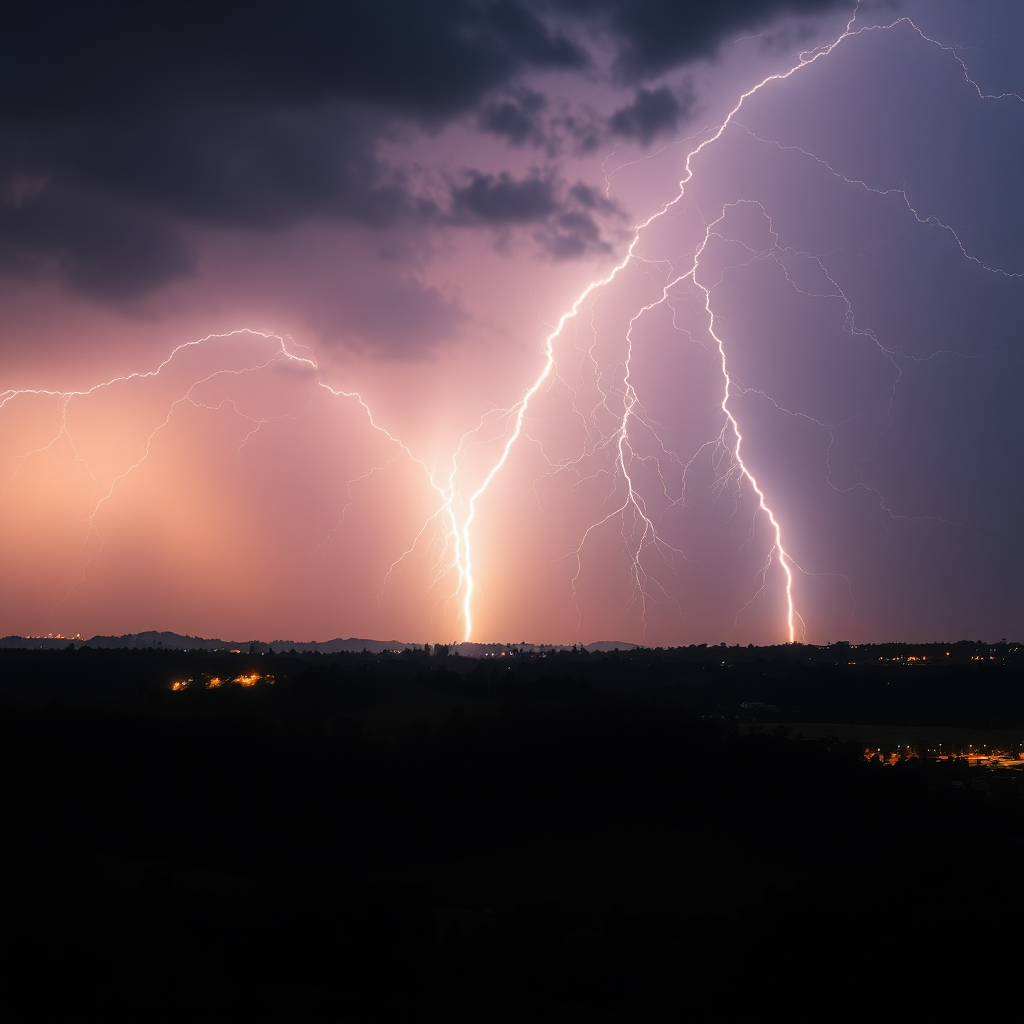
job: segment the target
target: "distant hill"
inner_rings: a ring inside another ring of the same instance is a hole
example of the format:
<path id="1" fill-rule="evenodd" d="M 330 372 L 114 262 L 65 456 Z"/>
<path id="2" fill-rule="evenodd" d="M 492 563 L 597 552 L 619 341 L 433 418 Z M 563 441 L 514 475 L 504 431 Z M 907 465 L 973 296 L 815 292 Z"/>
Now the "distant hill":
<path id="1" fill-rule="evenodd" d="M 60 649 L 72 644 L 77 647 L 105 649 L 226 650 L 248 651 L 251 647 L 257 652 L 291 650 L 306 652 L 317 651 L 327 654 L 342 652 L 360 652 L 364 650 L 375 654 L 390 650 L 400 650 L 424 646 L 393 640 L 382 641 L 362 638 L 336 639 L 324 642 L 299 642 L 288 640 L 275 640 L 270 643 L 249 640 L 243 641 L 196 637 L 165 631 L 146 631 L 122 636 L 95 636 L 89 639 L 61 637 L 29 637 L 9 636 L 0 638 L 0 647 L 34 649 Z"/>
<path id="2" fill-rule="evenodd" d="M 323 642 L 308 642 L 304 643 L 282 640 L 276 640 L 268 644 L 255 643 L 257 651 L 270 648 L 276 651 L 293 649 L 300 652 L 309 652 L 316 651 L 327 654 L 345 652 L 358 652 L 365 651 L 376 654 L 388 651 L 401 651 L 405 649 L 420 649 L 425 645 L 394 640 L 384 641 L 360 638 L 351 638 L 345 639 L 337 638 Z"/>
<path id="3" fill-rule="evenodd" d="M 614 650 L 618 650 L 627 651 L 637 649 L 639 645 L 627 642 L 619 641 L 600 641 L 586 645 L 586 650 L 590 652 L 606 652 Z"/>
<path id="4" fill-rule="evenodd" d="M 325 654 L 366 651 L 373 654 L 408 649 L 422 649 L 423 644 L 394 640 L 377 640 L 366 638 L 338 638 L 323 642 L 301 642 L 290 640 L 276 640 L 269 642 L 228 640 L 181 635 L 167 631 L 147 631 L 139 633 L 111 636 L 98 635 L 89 639 L 62 637 L 31 637 L 9 636 L 0 638 L 0 647 L 30 649 L 61 649 L 70 645 L 103 649 L 228 650 L 263 652 L 269 650 L 276 651 L 319 652 Z M 511 651 L 534 653 L 571 650 L 573 645 L 517 644 L 492 644 L 467 642 L 449 645 L 450 653 L 472 658 L 495 657 Z M 635 649 L 638 645 L 621 641 L 600 641 L 584 646 L 590 652 Z"/>

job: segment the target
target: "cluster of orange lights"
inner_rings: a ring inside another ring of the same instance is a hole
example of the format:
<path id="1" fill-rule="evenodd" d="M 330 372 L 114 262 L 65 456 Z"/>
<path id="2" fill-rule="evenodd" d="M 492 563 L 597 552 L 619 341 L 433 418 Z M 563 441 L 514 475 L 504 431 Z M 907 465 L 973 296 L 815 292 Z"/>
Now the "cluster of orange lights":
<path id="1" fill-rule="evenodd" d="M 262 682 L 270 684 L 274 683 L 274 676 L 252 672 L 227 679 L 216 676 L 204 676 L 199 679 L 198 684 L 194 678 L 183 679 L 172 681 L 170 689 L 175 692 L 185 691 L 194 685 L 200 688 L 217 688 L 225 684 L 225 682 L 244 687 L 250 687 Z"/>
<path id="2" fill-rule="evenodd" d="M 909 758 L 927 759 L 940 761 L 964 759 L 971 766 L 1015 767 L 1024 765 L 1024 745 L 1018 750 L 990 747 L 983 744 L 980 749 L 971 744 L 962 749 L 951 750 L 940 744 L 936 747 L 926 748 L 917 748 L 910 745 L 899 745 L 896 749 L 866 748 L 864 752 L 865 761 L 875 759 L 884 764 L 894 764 Z"/>

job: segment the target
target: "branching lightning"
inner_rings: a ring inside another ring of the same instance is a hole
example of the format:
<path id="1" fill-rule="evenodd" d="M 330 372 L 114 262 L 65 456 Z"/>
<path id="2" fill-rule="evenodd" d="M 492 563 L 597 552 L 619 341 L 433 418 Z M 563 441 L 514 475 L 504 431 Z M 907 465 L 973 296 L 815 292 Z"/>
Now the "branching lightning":
<path id="1" fill-rule="evenodd" d="M 530 401 L 549 377 L 555 365 L 554 344 L 568 321 L 576 317 L 582 305 L 591 295 L 612 282 L 632 261 L 643 231 L 681 201 L 694 174 L 693 160 L 722 137 L 749 98 L 773 82 L 784 80 L 829 54 L 846 38 L 854 33 L 852 17 L 842 34 L 831 43 L 809 54 L 801 54 L 799 62 L 786 72 L 770 75 L 742 94 L 719 127 L 687 154 L 677 195 L 636 227 L 624 257 L 604 278 L 590 282 L 545 340 L 545 361 L 541 373 L 521 398 L 516 409 L 515 423 L 499 458 L 470 499 L 469 511 L 461 531 L 465 584 L 463 602 L 465 639 L 469 640 L 472 630 L 471 608 L 473 592 L 472 563 L 469 532 L 475 515 L 476 503 L 505 463 L 520 434 Z M 777 555 L 786 577 L 787 624 L 789 642 L 795 641 L 797 612 L 794 605 L 792 568 L 783 543 L 781 526 L 766 501 L 765 495 L 741 456 L 742 434 L 728 403 L 732 386 L 721 341 L 714 336 L 712 311 L 707 307 L 711 322 L 709 329 L 718 344 L 725 386 L 721 408 L 736 438 L 733 453 L 739 472 L 747 479 L 757 495 L 760 509 L 768 518 L 774 532 L 775 543 L 771 553 Z M 632 555 L 632 574 L 641 595 L 646 594 L 641 582 L 645 575 L 639 560 L 640 550 L 648 539 L 658 537 L 655 525 L 644 512 L 642 502 L 634 490 L 627 459 L 629 423 L 637 400 L 629 381 L 629 369 L 632 352 L 629 344 L 626 359 L 626 397 L 618 431 L 616 468 L 626 482 L 627 498 L 622 507 L 589 528 L 584 535 L 580 548 L 593 529 L 629 508 L 634 510 L 644 524 L 641 538 Z M 630 327 L 649 307 L 645 307 L 631 320 Z"/>
<path id="2" fill-rule="evenodd" d="M 257 418 L 242 412 L 232 399 L 224 399 L 213 406 L 194 397 L 194 393 L 203 385 L 222 377 L 238 377 L 264 369 L 276 362 L 291 363 L 306 369 L 316 376 L 318 386 L 337 398 L 352 400 L 360 406 L 372 429 L 384 437 L 399 450 L 390 460 L 345 483 L 349 500 L 342 512 L 342 519 L 352 501 L 352 487 L 377 471 L 385 469 L 398 458 L 407 458 L 422 470 L 437 493 L 441 502 L 433 518 L 449 515 L 452 495 L 436 482 L 427 465 L 412 452 L 406 444 L 377 422 L 368 404 L 358 392 L 334 388 L 319 378 L 319 367 L 314 359 L 289 350 L 284 339 L 270 332 L 250 329 L 240 329 L 227 334 L 213 335 L 178 345 L 154 370 L 117 376 L 84 390 L 63 392 L 44 389 L 9 390 L 0 395 L 0 411 L 20 397 L 46 396 L 55 398 L 59 402 L 60 424 L 56 433 L 46 445 L 23 454 L 16 459 L 14 471 L 4 485 L 1 494 L 6 493 L 27 458 L 52 448 L 63 438 L 67 440 L 75 454 L 75 461 L 83 463 L 95 487 L 83 523 L 86 528 L 84 548 L 90 537 L 98 535 L 96 520 L 102 507 L 112 501 L 118 485 L 138 470 L 148 460 L 155 438 L 170 425 L 176 409 L 183 404 L 214 411 L 228 407 L 249 426 L 236 451 L 236 458 L 240 458 L 245 446 L 257 432 L 272 422 L 285 418 L 295 419 L 302 415 Z M 231 337 L 249 337 L 274 343 L 271 354 L 240 369 L 219 369 L 198 378 L 170 404 L 162 420 L 143 440 L 139 458 L 113 476 L 105 490 L 79 453 L 68 427 L 68 411 L 70 403 L 104 391 L 118 384 L 158 377 L 172 366 L 175 359 L 188 350 Z M 79 581 L 53 606 L 58 608 L 86 578 L 89 565 L 95 555 L 86 555 Z"/>
<path id="3" fill-rule="evenodd" d="M 734 473 L 752 489 L 757 501 L 757 511 L 767 519 L 773 542 L 759 576 L 762 584 L 748 605 L 764 590 L 770 568 L 777 563 L 782 573 L 786 612 L 786 637 L 794 643 L 802 626 L 794 595 L 796 563 L 784 544 L 783 527 L 760 484 L 743 456 L 743 431 L 729 400 L 744 390 L 731 374 L 725 344 L 717 330 L 710 289 L 697 281 L 698 264 L 718 222 L 726 216 L 725 207 L 696 247 L 691 266 L 664 286 L 660 299 L 642 306 L 630 320 L 625 339 L 625 362 L 620 395 L 622 409 L 613 439 L 599 437 L 595 447 L 604 448 L 610 440 L 615 452 L 615 474 L 624 484 L 625 496 L 614 508 L 587 527 L 572 554 L 578 567 L 572 583 L 575 594 L 581 563 L 581 553 L 591 534 L 606 524 L 619 518 L 630 557 L 630 570 L 635 598 L 640 599 L 642 624 L 646 633 L 647 575 L 640 559 L 647 546 L 664 547 L 683 554 L 660 539 L 657 524 L 650 518 L 629 470 L 635 456 L 630 441 L 630 425 L 642 407 L 629 377 L 633 350 L 632 328 L 642 316 L 669 299 L 672 289 L 688 278 L 703 294 L 708 333 L 717 351 L 723 385 L 720 406 L 724 421 L 721 433 L 710 443 L 728 452 L 729 469 L 719 478 L 722 484 Z M 769 75 L 741 95 L 717 129 L 705 129 L 692 138 L 705 137 L 687 153 L 677 195 L 636 227 L 624 258 L 604 277 L 588 285 L 546 338 L 543 370 L 515 407 L 514 425 L 499 458 L 469 501 L 469 512 L 460 531 L 465 586 L 462 606 L 466 640 L 471 636 L 473 583 L 470 532 L 478 501 L 507 460 L 521 434 L 530 402 L 556 369 L 555 345 L 567 323 L 578 315 L 582 307 L 629 266 L 643 259 L 637 251 L 643 231 L 683 200 L 694 175 L 694 160 L 734 126 L 753 135 L 737 120 L 747 100 L 773 84 L 788 79 L 826 58 L 848 39 L 867 33 L 888 31 L 904 25 L 925 41 L 951 55 L 980 100 L 1023 100 L 1017 93 L 988 94 L 982 91 L 955 50 L 926 35 L 910 18 L 899 18 L 887 24 L 856 27 L 856 10 L 841 33 L 831 42 L 800 54 L 797 63 L 787 70 Z M 933 214 L 922 215 L 910 199 L 906 189 L 878 189 L 863 181 L 843 175 L 824 160 L 798 147 L 785 147 L 771 139 L 757 141 L 803 153 L 841 181 L 880 196 L 897 195 L 918 224 L 940 228 L 954 239 L 963 257 L 989 272 L 1010 278 L 1023 275 L 989 265 L 967 250 L 954 228 Z M 868 335 L 891 360 L 895 354 L 883 346 L 870 330 L 856 327 L 850 300 L 818 259 L 803 253 L 816 262 L 845 306 L 846 328 L 850 333 Z M 625 533 L 627 512 L 640 524 L 640 538 L 630 540 Z M 610 411 L 600 372 L 597 385 L 602 395 L 602 407 Z M 556 471 L 579 465 L 575 459 L 552 468 Z M 611 189 L 609 171 L 605 170 L 606 193 Z M 886 509 L 884 497 L 878 495 L 881 509 Z M 895 395 L 895 382 L 890 397 L 890 411 Z"/>
<path id="4" fill-rule="evenodd" d="M 432 510 L 415 533 L 403 541 L 381 582 L 380 601 L 403 566 L 424 543 L 431 549 L 432 588 L 455 576 L 441 600 L 455 607 L 463 642 L 473 639 L 476 596 L 474 529 L 482 500 L 529 429 L 531 404 L 541 391 L 559 379 L 558 348 L 569 324 L 578 320 L 629 266 L 660 279 L 660 294 L 634 311 L 624 333 L 621 372 L 602 369 L 595 353 L 596 326 L 586 353 L 600 400 L 590 414 L 578 408 L 576 392 L 565 382 L 573 411 L 584 424 L 589 438 L 583 455 L 549 463 L 552 474 L 581 471 L 586 459 L 598 451 L 611 457 L 610 488 L 604 506 L 566 556 L 576 564 L 570 587 L 576 596 L 586 547 L 602 528 L 617 522 L 629 563 L 630 603 L 638 607 L 646 640 L 649 601 L 675 601 L 648 567 L 647 552 L 654 550 L 672 570 L 675 557 L 690 562 L 689 555 L 668 540 L 636 476 L 648 464 L 660 482 L 661 496 L 673 508 L 685 504 L 687 474 L 698 457 L 710 454 L 720 493 L 746 491 L 756 506 L 753 514 L 769 533 L 768 551 L 754 581 L 756 590 L 736 616 L 766 592 L 770 579 L 778 580 L 785 609 L 781 634 L 791 643 L 803 636 L 805 626 L 797 606 L 797 573 L 804 573 L 786 543 L 786 531 L 770 497 L 771 488 L 760 480 L 745 456 L 745 437 L 735 400 L 754 391 L 781 411 L 799 417 L 767 394 L 747 387 L 734 375 L 713 299 L 715 284 L 704 280 L 708 252 L 728 214 L 741 204 L 755 204 L 771 226 L 769 211 L 755 199 L 738 198 L 704 221 L 704 233 L 679 267 L 649 258 L 640 249 L 645 230 L 685 203 L 696 173 L 695 162 L 730 131 L 743 132 L 759 145 L 801 155 L 845 185 L 881 197 L 897 197 L 918 225 L 937 228 L 951 236 L 963 257 L 988 273 L 1018 279 L 1024 274 L 989 265 L 966 247 L 952 225 L 915 207 L 906 188 L 879 188 L 842 172 L 807 149 L 759 136 L 739 120 L 745 104 L 754 96 L 824 60 L 850 38 L 905 26 L 955 60 L 981 101 L 1024 101 L 1017 93 L 986 94 L 971 77 L 959 53 L 924 34 L 908 17 L 883 25 L 856 26 L 856 11 L 835 40 L 801 54 L 788 70 L 770 74 L 741 94 L 720 124 L 691 135 L 676 194 L 635 227 L 623 257 L 603 276 L 590 282 L 544 337 L 541 368 L 511 407 L 492 411 L 462 435 L 443 475 L 379 421 L 359 391 L 334 388 L 323 380 L 315 358 L 294 352 L 280 336 L 264 331 L 242 330 L 179 344 L 154 370 L 115 377 L 82 391 L 11 389 L 0 393 L 0 413 L 19 399 L 42 395 L 57 401 L 60 423 L 49 443 L 21 454 L 0 493 L 1 502 L 26 461 L 65 440 L 95 485 L 83 519 L 87 540 L 100 536 L 96 518 L 103 507 L 113 502 L 119 485 L 148 461 L 155 438 L 169 427 L 178 407 L 188 405 L 213 411 L 229 407 L 247 426 L 235 453 L 240 460 L 252 437 L 278 419 L 302 417 L 303 413 L 261 418 L 245 412 L 230 398 L 208 405 L 197 394 L 212 381 L 256 373 L 279 361 L 305 368 L 332 397 L 357 404 L 371 429 L 387 441 L 393 454 L 345 483 L 346 503 L 319 549 L 329 549 L 356 499 L 354 487 L 403 459 L 415 466 L 434 495 Z M 657 307 L 673 305 L 684 287 L 695 297 L 720 375 L 719 428 L 689 459 L 680 456 L 663 441 L 633 382 L 634 328 Z M 271 343 L 270 353 L 241 368 L 219 369 L 198 378 L 168 405 L 165 416 L 142 441 L 138 458 L 102 484 L 76 446 L 67 418 L 70 404 L 119 385 L 161 376 L 184 354 L 221 338 L 248 336 Z M 799 255 L 817 264 L 830 290 L 816 297 L 839 301 L 846 331 L 869 338 L 896 368 L 888 405 L 890 413 L 900 375 L 897 352 L 855 321 L 851 300 L 818 254 L 779 250 L 773 224 L 774 247 L 760 253 L 747 246 L 749 260 L 775 259 L 794 288 L 785 260 Z M 486 417 L 496 417 L 500 427 L 498 455 L 468 487 L 458 485 L 468 451 L 481 446 Z M 679 496 L 671 494 L 661 459 L 675 467 L 682 481 Z M 639 430 L 651 434 L 660 455 L 644 455 L 635 441 Z M 85 579 L 95 552 L 84 555 L 81 577 L 54 607 L 61 605 Z M 836 425 L 808 417 L 835 439 Z M 889 511 L 880 493 L 880 508 Z"/>

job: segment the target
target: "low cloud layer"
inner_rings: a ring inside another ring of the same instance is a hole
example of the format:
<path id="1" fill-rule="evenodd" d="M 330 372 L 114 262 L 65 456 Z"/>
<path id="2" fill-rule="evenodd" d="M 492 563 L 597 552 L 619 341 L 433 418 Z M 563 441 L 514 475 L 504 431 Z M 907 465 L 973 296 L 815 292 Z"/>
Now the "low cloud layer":
<path id="1" fill-rule="evenodd" d="M 485 225 L 499 229 L 511 226 L 536 225 L 533 237 L 552 258 L 559 259 L 577 258 L 598 251 L 606 251 L 611 247 L 602 232 L 601 223 L 621 219 L 622 213 L 617 205 L 580 181 L 569 188 L 553 176 L 536 172 L 519 180 L 508 174 L 492 175 L 470 170 L 468 184 L 452 188 L 452 210 L 456 223 Z"/>
<path id="2" fill-rule="evenodd" d="M 604 28 L 616 49 L 615 66 L 621 78 L 628 82 L 646 81 L 690 60 L 714 56 L 723 39 L 761 28 L 783 14 L 812 15 L 831 8 L 851 6 L 842 0 L 731 0 L 727 3 L 710 3 L 703 0 L 555 0 L 556 6 L 579 15 Z"/>
<path id="3" fill-rule="evenodd" d="M 657 134 L 675 129 L 681 120 L 688 116 L 695 100 L 692 86 L 680 96 L 665 86 L 652 90 L 644 88 L 639 89 L 633 102 L 615 112 L 610 121 L 612 134 L 637 139 L 644 145 L 648 145 Z"/>
<path id="4" fill-rule="evenodd" d="M 380 143 L 398 130 L 432 133 L 467 116 L 483 135 L 557 155 L 559 134 L 587 151 L 599 143 L 593 120 L 579 114 L 547 118 L 548 97 L 525 81 L 535 73 L 593 74 L 593 42 L 611 43 L 622 81 L 640 82 L 694 56 L 711 54 L 724 35 L 787 10 L 808 12 L 830 6 L 828 0 L 728 4 L 553 0 L 441 0 L 428 5 L 394 0 L 337 4 L 221 3 L 201 8 L 177 4 L 23 5 L 6 12 L 0 62 L 0 264 L 6 273 L 50 277 L 106 303 L 131 300 L 196 271 L 198 256 L 191 228 L 274 232 L 315 218 L 385 227 L 400 222 L 529 225 L 542 248 L 561 259 L 603 248 L 601 210 L 556 194 L 557 162 L 531 178 L 484 172 L 452 191 L 450 211 L 413 189 L 401 172 L 378 155 Z M 646 145 L 686 117 L 692 99 L 659 85 L 639 87 L 603 131 Z"/>

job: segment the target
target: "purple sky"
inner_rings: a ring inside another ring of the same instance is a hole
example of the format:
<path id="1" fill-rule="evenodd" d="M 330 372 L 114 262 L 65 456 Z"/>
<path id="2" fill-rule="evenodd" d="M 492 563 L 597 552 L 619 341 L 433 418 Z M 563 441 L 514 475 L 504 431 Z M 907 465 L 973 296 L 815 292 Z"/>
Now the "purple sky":
<path id="1" fill-rule="evenodd" d="M 1018 3 L 921 3 L 469 0 L 431 3 L 148 5 L 33 5 L 7 14 L 0 68 L 0 633 L 118 633 L 148 629 L 247 638 L 305 640 L 354 635 L 420 641 L 711 643 L 1020 637 L 1024 616 L 1021 461 L 1024 312 L 1024 15 Z"/>

